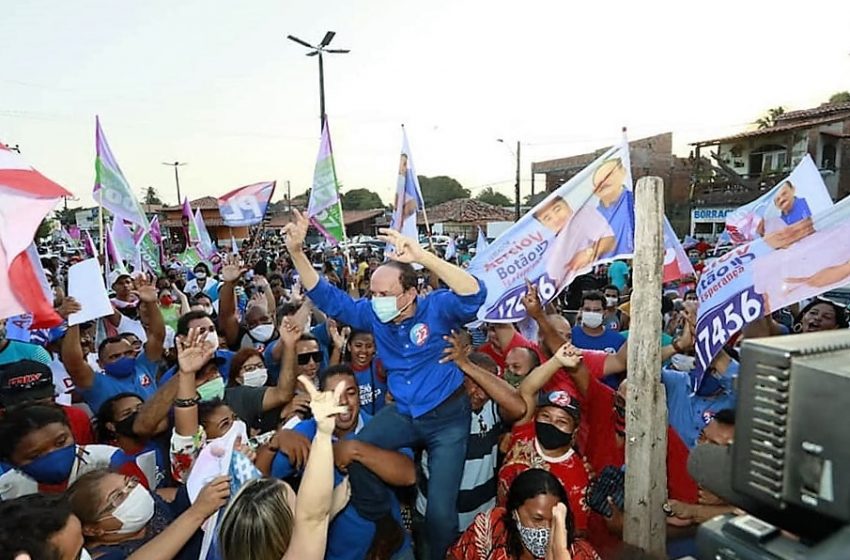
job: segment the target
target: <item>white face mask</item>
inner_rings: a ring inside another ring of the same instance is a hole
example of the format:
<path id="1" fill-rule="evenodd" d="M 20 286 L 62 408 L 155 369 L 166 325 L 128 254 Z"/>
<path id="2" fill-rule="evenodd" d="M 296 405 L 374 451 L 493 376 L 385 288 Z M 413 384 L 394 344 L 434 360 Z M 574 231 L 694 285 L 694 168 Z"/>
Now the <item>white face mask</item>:
<path id="1" fill-rule="evenodd" d="M 142 484 L 137 484 L 135 488 L 130 492 L 122 503 L 113 511 L 111 515 L 122 523 L 122 527 L 115 533 L 122 534 L 133 534 L 139 532 L 150 521 L 154 514 L 155 504 L 154 500 L 149 491 Z"/>
<path id="2" fill-rule="evenodd" d="M 219 346 L 219 339 L 218 335 L 216 331 L 212 330 L 207 332 L 204 340 L 210 344 L 213 348 L 217 349 Z"/>
<path id="3" fill-rule="evenodd" d="M 616 307 L 619 301 L 620 300 L 616 297 L 607 297 L 606 300 L 607 307 L 612 308 L 612 307 Z"/>
<path id="4" fill-rule="evenodd" d="M 264 325 L 259 325 L 249 330 L 249 332 L 253 340 L 261 342 L 265 342 L 269 341 L 272 337 L 274 333 L 275 329 L 274 325 L 270 324 L 262 324 Z"/>
<path id="5" fill-rule="evenodd" d="M 206 272 L 202 271 L 196 271 L 194 274 L 196 278 L 200 280 L 204 280 L 207 277 Z"/>
<path id="6" fill-rule="evenodd" d="M 591 328 L 597 328 L 602 325 L 603 318 L 603 314 L 599 312 L 582 311 L 582 325 Z"/>
<path id="7" fill-rule="evenodd" d="M 250 387 L 263 387 L 268 379 L 268 373 L 266 368 L 261 368 L 259 369 L 244 373 L 242 377 L 242 385 Z"/>

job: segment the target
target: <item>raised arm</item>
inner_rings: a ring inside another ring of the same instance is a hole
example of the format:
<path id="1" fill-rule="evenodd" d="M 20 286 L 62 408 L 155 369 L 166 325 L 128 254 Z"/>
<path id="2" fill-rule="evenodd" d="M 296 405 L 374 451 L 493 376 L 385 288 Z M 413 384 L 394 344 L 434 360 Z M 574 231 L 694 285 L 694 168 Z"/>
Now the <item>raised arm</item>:
<path id="1" fill-rule="evenodd" d="M 457 365 L 469 378 L 480 386 L 488 396 L 496 402 L 500 409 L 500 415 L 506 422 L 510 423 L 524 416 L 527 408 L 527 404 L 518 391 L 503 379 L 487 370 L 471 362 L 469 358 L 469 348 L 465 346 L 459 336 L 453 332 L 451 337 L 444 337 L 449 344 L 440 363 L 445 363 L 453 360 Z"/>
<path id="2" fill-rule="evenodd" d="M 333 392 L 318 392 L 313 386 L 310 380 L 302 376 L 299 380 L 311 397 L 311 409 L 317 424 L 317 432 L 313 440 L 299 490 L 294 515 L 294 526 L 289 548 L 282 558 L 286 560 L 324 560 L 333 489 L 333 451 L 331 439 L 335 424 L 334 416 L 344 411 L 344 407 L 338 405 L 344 386 L 341 382 Z"/>
<path id="3" fill-rule="evenodd" d="M 137 290 L 133 292 L 139 299 L 141 303 L 141 310 L 147 319 L 147 341 L 145 345 L 145 354 L 149 361 L 153 363 L 157 363 L 162 359 L 165 336 L 165 324 L 160 310 L 157 304 L 158 300 L 156 288 L 143 276 L 136 277 Z"/>
<path id="4" fill-rule="evenodd" d="M 239 319 L 237 313 L 235 290 L 236 283 L 245 271 L 238 256 L 230 255 L 226 259 L 220 274 L 222 282 L 219 292 L 218 325 L 224 333 L 228 346 L 234 346 L 238 343 L 239 335 Z"/>
<path id="5" fill-rule="evenodd" d="M 156 435 L 156 429 L 162 420 L 167 417 L 169 411 L 177 395 L 179 386 L 179 376 L 175 376 L 158 388 L 154 395 L 143 403 L 133 424 L 133 432 L 138 436 L 144 438 L 148 438 Z"/>
<path id="6" fill-rule="evenodd" d="M 75 325 L 68 328 L 63 338 L 61 350 L 61 359 L 69 375 L 78 389 L 87 389 L 91 387 L 94 381 L 94 372 L 88 364 L 84 357 L 80 337 L 79 325 Z"/>
<path id="7" fill-rule="evenodd" d="M 267 411 L 282 406 L 293 399 L 296 380 L 295 370 L 297 357 L 295 347 L 303 331 L 302 324 L 292 320 L 288 317 L 284 317 L 280 327 L 280 338 L 277 345 L 283 348 L 282 365 L 277 384 L 274 388 L 269 388 L 265 393 L 263 399 L 263 410 Z"/>
<path id="8" fill-rule="evenodd" d="M 176 342 L 178 353 L 178 386 L 174 410 L 175 430 L 177 435 L 190 437 L 196 435 L 199 426 L 196 383 L 196 373 L 214 356 L 215 348 L 205 338 L 205 333 L 201 334 L 200 329 L 192 328 L 185 337 L 178 337 Z"/>
<path id="9" fill-rule="evenodd" d="M 568 343 L 563 345 L 554 353 L 553 357 L 548 360 L 530 372 L 521 383 L 519 387 L 519 392 L 526 405 L 526 410 L 519 423 L 525 422 L 531 419 L 535 412 L 538 393 L 559 369 L 564 368 L 572 372 L 581 369 L 587 375 L 586 368 L 581 367 L 581 351 Z M 585 392 L 587 387 L 586 382 L 583 390 L 577 378 L 576 380 L 580 391 Z"/>
<path id="10" fill-rule="evenodd" d="M 549 352 L 553 354 L 559 348 L 568 341 L 559 335 L 557 331 L 547 318 L 539 298 L 537 287 L 529 282 L 526 282 L 527 288 L 526 294 L 522 297 L 522 304 L 524 305 L 529 316 L 537 323 L 539 335 Z"/>
<path id="11" fill-rule="evenodd" d="M 470 274 L 461 268 L 444 260 L 422 248 L 418 241 L 405 236 L 396 231 L 386 228 L 381 228 L 378 238 L 394 246 L 395 252 L 389 255 L 391 259 L 406 263 L 418 263 L 433 273 L 455 293 L 462 296 L 477 294 L 481 289 L 477 280 Z"/>
<path id="12" fill-rule="evenodd" d="M 319 276 L 306 255 L 303 250 L 303 245 L 309 226 L 309 221 L 307 217 L 297 210 L 292 210 L 294 220 L 285 226 L 283 232 L 285 236 L 285 243 L 293 263 L 300 276 L 303 285 L 307 290 L 311 290 L 319 283 Z"/>

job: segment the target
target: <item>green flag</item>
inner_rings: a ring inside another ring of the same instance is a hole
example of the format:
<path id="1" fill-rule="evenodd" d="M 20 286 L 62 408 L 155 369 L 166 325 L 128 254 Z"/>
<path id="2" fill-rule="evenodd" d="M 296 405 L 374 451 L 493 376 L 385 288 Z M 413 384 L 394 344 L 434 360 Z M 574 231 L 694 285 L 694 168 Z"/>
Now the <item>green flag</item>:
<path id="1" fill-rule="evenodd" d="M 345 240 L 345 233 L 339 188 L 335 171 L 331 143 L 326 119 L 324 124 L 319 152 L 315 166 L 313 184 L 311 191 L 307 214 L 313 224 L 333 246 Z"/>

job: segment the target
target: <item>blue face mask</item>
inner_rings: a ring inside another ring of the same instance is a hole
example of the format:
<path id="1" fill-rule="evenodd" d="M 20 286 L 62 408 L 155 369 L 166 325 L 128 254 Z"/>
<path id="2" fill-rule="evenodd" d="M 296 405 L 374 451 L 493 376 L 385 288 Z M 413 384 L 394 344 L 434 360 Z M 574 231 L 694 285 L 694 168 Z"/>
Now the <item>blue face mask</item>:
<path id="1" fill-rule="evenodd" d="M 52 451 L 34 460 L 26 465 L 19 467 L 19 469 L 40 483 L 51 484 L 57 484 L 68 480 L 76 457 L 76 445 L 74 444 Z"/>
<path id="2" fill-rule="evenodd" d="M 396 318 L 401 313 L 397 306 L 397 296 L 376 296 L 371 299 L 371 303 L 373 310 L 381 323 L 386 323 Z"/>
<path id="3" fill-rule="evenodd" d="M 135 372 L 135 359 L 131 357 L 123 357 L 114 362 L 107 364 L 104 368 L 106 374 L 114 378 L 121 379 L 127 378 Z"/>

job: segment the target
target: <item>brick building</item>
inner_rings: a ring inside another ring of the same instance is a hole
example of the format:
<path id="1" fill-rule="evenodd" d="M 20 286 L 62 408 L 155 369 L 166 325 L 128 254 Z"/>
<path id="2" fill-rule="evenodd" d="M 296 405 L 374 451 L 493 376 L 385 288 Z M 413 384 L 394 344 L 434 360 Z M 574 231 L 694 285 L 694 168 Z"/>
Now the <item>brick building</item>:
<path id="1" fill-rule="evenodd" d="M 665 195 L 665 212 L 674 228 L 681 236 L 688 231 L 690 186 L 691 182 L 692 163 L 689 159 L 675 156 L 672 151 L 672 132 L 667 132 L 655 136 L 629 141 L 632 177 L 636 180 L 642 176 L 653 175 L 663 179 Z M 552 192 L 605 152 L 609 147 L 604 147 L 592 152 L 558 159 L 532 163 L 532 174 L 545 174 L 546 192 Z"/>

